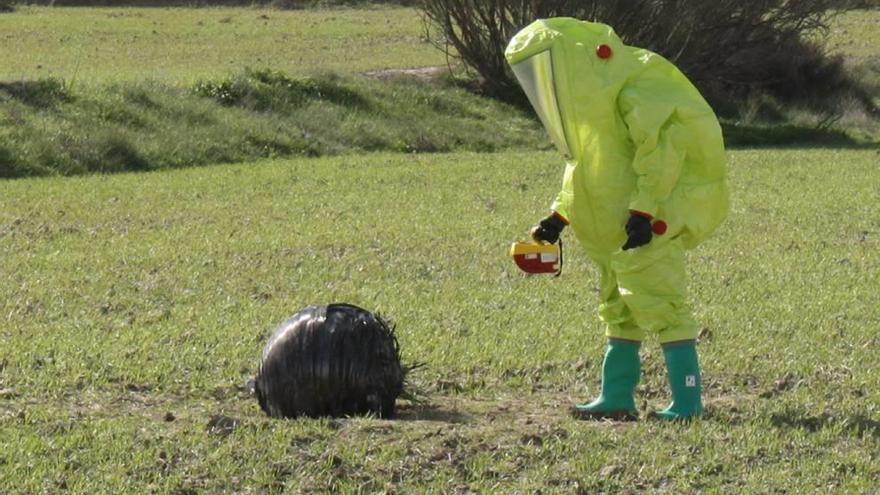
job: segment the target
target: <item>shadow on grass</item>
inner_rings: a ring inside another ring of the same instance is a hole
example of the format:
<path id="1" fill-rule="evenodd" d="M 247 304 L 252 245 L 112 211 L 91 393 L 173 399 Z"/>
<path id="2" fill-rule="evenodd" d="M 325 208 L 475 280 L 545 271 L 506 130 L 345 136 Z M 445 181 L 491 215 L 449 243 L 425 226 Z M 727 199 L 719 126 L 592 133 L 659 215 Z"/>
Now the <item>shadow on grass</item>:
<path id="1" fill-rule="evenodd" d="M 880 438 L 880 422 L 860 414 L 850 416 L 840 417 L 827 414 L 810 415 L 792 411 L 784 413 L 774 413 L 770 419 L 771 423 L 778 428 L 789 429 L 803 429 L 810 432 L 814 432 L 831 427 L 840 427 L 858 436 L 869 435 L 876 439 Z"/>
<path id="2" fill-rule="evenodd" d="M 104 173 L 116 173 L 136 171 L 146 171 L 152 168 L 151 163 L 137 151 L 133 144 L 127 141 L 124 137 L 111 135 L 98 144 L 99 148 L 98 159 L 90 168 L 94 170 L 98 170 Z"/>
<path id="3" fill-rule="evenodd" d="M 443 406 L 434 404 L 419 403 L 417 404 L 398 406 L 395 419 L 401 421 L 425 421 L 456 424 L 466 423 L 472 420 L 470 416 L 460 411 Z"/>
<path id="4" fill-rule="evenodd" d="M 225 106 L 235 106 L 255 111 L 291 114 L 311 102 L 322 101 L 349 109 L 369 110 L 371 106 L 367 98 L 354 89 L 348 87 L 343 80 L 332 74 L 317 77 L 301 78 L 291 77 L 283 73 L 267 69 L 255 70 L 247 68 L 244 72 L 236 74 L 220 81 L 203 81 L 196 84 L 193 90 L 198 95 L 211 98 Z"/>
<path id="5" fill-rule="evenodd" d="M 13 178 L 18 176 L 17 165 L 16 161 L 11 152 L 5 148 L 1 143 L 0 146 L 0 178 Z"/>
<path id="6" fill-rule="evenodd" d="M 763 148 L 784 147 L 801 148 L 808 147 L 823 147 L 862 149 L 880 148 L 880 143 L 863 142 L 853 138 L 843 131 L 832 129 L 801 127 L 790 125 L 764 126 L 738 124 L 726 122 L 722 122 L 722 130 L 725 142 L 728 147 L 737 147 L 741 148 L 754 147 Z"/>
<path id="7" fill-rule="evenodd" d="M 810 433 L 814 433 L 827 429 L 837 429 L 845 436 L 860 437 L 869 436 L 874 439 L 880 439 L 880 422 L 863 414 L 843 415 L 835 415 L 826 413 L 814 414 L 804 411 L 789 410 L 770 414 L 769 421 L 771 425 L 780 430 L 802 430 Z M 702 420 L 718 424 L 731 425 L 739 425 L 754 424 L 761 416 L 755 416 L 755 411 L 746 412 L 735 408 L 720 406 L 716 405 L 705 410 Z"/>
<path id="8" fill-rule="evenodd" d="M 63 83 L 59 80 L 54 78 L 47 78 L 34 81 L 24 81 L 4 82 L 0 81 L 0 95 L 5 95 L 11 98 L 19 101 L 31 107 L 43 109 L 52 107 L 58 103 L 70 101 L 71 99 L 69 94 Z"/>

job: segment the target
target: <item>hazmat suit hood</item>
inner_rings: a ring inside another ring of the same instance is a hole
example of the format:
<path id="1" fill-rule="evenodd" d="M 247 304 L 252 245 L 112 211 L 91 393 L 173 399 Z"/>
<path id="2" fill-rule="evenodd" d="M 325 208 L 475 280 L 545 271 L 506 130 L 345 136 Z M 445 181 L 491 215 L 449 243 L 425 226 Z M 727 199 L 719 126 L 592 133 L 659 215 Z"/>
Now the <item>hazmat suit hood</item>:
<path id="1" fill-rule="evenodd" d="M 625 47 L 611 27 L 596 23 L 589 23 L 570 18 L 556 18 L 537 21 L 516 35 L 507 46 L 506 57 L 514 73 L 553 142 L 566 159 L 577 161 L 582 158 L 584 147 L 588 144 L 590 127 L 607 120 L 615 110 L 614 104 L 623 82 L 639 67 L 631 48 Z M 603 54 L 611 54 L 602 59 L 596 51 L 605 46 Z"/>
<path id="2" fill-rule="evenodd" d="M 578 240 L 594 258 L 618 250 L 626 238 L 622 226 L 633 209 L 668 224 L 670 237 L 680 238 L 686 247 L 693 247 L 709 235 L 721 222 L 728 210 L 723 142 L 716 116 L 699 92 L 675 66 L 654 52 L 625 45 L 610 26 L 571 18 L 539 19 L 513 36 L 504 55 L 551 139 L 566 161 L 563 186 L 551 208 L 570 221 Z"/>

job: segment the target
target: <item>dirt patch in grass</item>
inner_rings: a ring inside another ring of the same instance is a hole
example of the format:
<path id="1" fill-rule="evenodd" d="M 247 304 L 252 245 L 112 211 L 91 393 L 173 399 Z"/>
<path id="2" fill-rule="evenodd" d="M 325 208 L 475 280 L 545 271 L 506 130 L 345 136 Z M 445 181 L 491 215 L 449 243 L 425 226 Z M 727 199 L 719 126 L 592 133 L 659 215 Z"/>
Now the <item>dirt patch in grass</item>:
<path id="1" fill-rule="evenodd" d="M 404 79 L 412 79 L 425 82 L 435 81 L 449 74 L 449 68 L 445 66 L 434 66 L 430 67 L 395 69 L 389 69 L 370 71 L 363 73 L 364 76 L 371 79 L 383 80 L 403 78 Z"/>

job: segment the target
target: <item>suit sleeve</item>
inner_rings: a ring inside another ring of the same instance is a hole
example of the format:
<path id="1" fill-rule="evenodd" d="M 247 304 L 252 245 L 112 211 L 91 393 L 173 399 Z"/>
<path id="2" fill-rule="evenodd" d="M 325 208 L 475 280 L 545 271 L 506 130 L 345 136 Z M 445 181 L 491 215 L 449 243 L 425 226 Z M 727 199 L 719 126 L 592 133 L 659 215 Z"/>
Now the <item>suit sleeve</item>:
<path id="1" fill-rule="evenodd" d="M 629 209 L 655 217 L 659 206 L 670 196 L 680 177 L 685 157 L 685 150 L 681 143 L 684 136 L 683 127 L 678 121 L 675 102 L 676 87 L 663 87 L 668 83 L 646 81 L 642 83 L 636 83 L 621 92 L 619 103 L 621 112 L 635 149 L 631 166 L 637 178 L 635 191 L 630 200 Z"/>
<path id="2" fill-rule="evenodd" d="M 571 219 L 571 213 L 570 208 L 573 201 L 573 182 L 574 166 L 568 163 L 566 166 L 561 188 L 551 206 L 551 210 L 555 212 L 565 220 L 567 225 Z"/>

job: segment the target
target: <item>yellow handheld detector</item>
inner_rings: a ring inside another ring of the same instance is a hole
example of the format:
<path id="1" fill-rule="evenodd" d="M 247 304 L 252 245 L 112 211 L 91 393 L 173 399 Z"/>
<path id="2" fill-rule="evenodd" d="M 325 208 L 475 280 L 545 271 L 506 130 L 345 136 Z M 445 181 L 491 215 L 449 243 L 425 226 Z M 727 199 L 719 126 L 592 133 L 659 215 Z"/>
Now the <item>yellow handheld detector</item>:
<path id="1" fill-rule="evenodd" d="M 515 242 L 511 245 L 510 254 L 519 268 L 523 271 L 529 274 L 553 274 L 557 276 L 561 274 L 563 257 L 562 250 L 562 245 L 561 240 L 556 243 L 538 243 L 533 241 L 525 242 Z"/>

